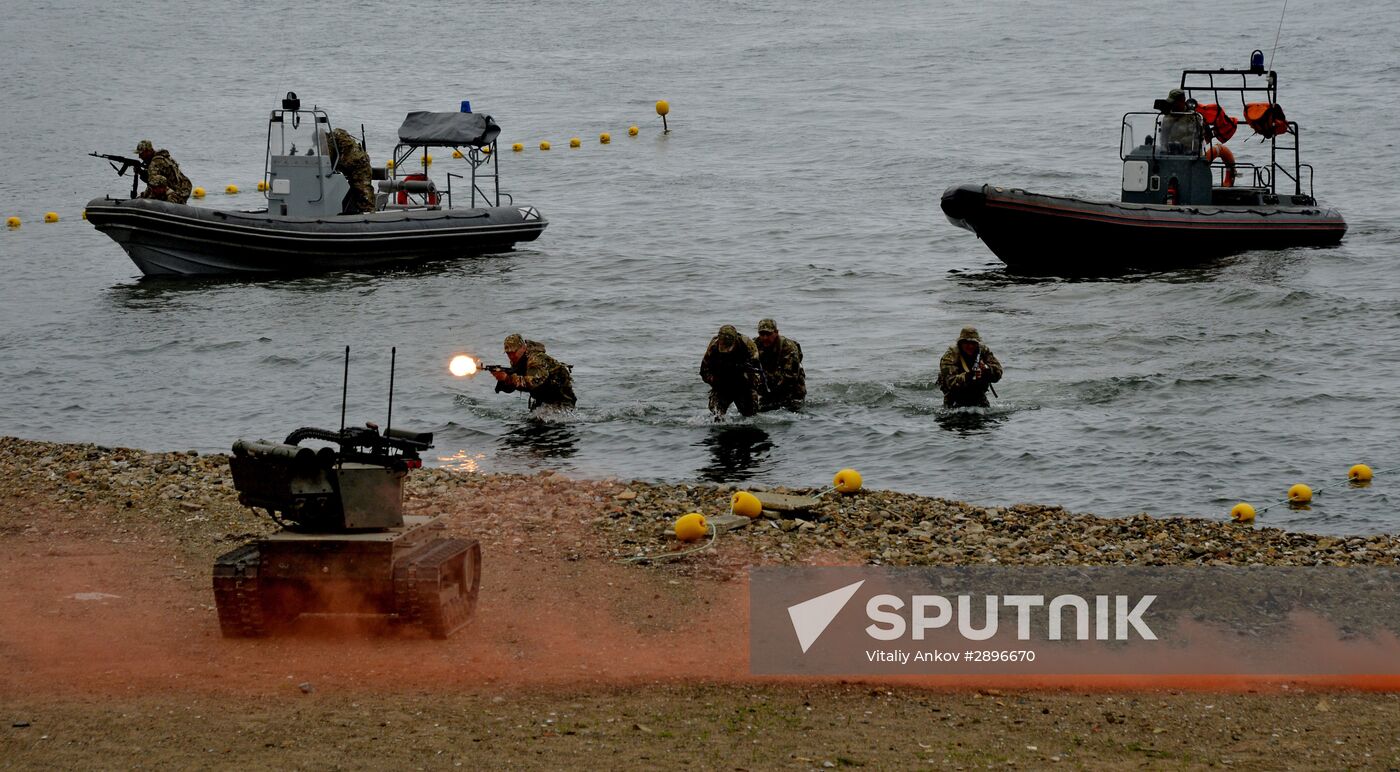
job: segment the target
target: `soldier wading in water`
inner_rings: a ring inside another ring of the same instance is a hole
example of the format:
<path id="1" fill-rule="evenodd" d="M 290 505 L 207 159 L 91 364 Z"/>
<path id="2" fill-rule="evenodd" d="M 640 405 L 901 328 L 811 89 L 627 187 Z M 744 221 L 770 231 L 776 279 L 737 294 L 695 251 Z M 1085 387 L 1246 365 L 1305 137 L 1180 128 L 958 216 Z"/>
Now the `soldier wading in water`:
<path id="1" fill-rule="evenodd" d="M 711 386 L 709 407 L 718 422 L 725 414 L 732 403 L 744 417 L 751 416 L 758 412 L 762 377 L 757 346 L 751 339 L 739 333 L 733 325 L 723 325 L 708 345 L 701 362 L 700 373 L 703 381 Z"/>
<path id="2" fill-rule="evenodd" d="M 509 371 L 491 371 L 497 382 L 495 389 L 498 393 L 509 393 L 519 390 L 530 394 L 529 406 L 532 411 L 539 407 L 572 408 L 577 404 L 571 377 L 571 367 L 549 356 L 543 344 L 525 339 L 516 333 L 504 338 L 503 348 L 511 364 Z"/>
<path id="3" fill-rule="evenodd" d="M 1003 374 L 1002 365 L 990 349 L 983 344 L 979 333 L 973 326 L 963 328 L 956 343 L 947 350 L 940 360 L 938 384 L 944 393 L 944 407 L 986 407 L 990 404 L 986 395 L 992 384 L 1000 380 Z"/>
<path id="4" fill-rule="evenodd" d="M 802 348 L 797 342 L 780 334 L 775 321 L 768 317 L 758 323 L 757 345 L 764 383 L 760 406 L 761 412 L 783 408 L 797 410 L 801 408 L 806 396 L 805 373 L 802 367 Z"/>

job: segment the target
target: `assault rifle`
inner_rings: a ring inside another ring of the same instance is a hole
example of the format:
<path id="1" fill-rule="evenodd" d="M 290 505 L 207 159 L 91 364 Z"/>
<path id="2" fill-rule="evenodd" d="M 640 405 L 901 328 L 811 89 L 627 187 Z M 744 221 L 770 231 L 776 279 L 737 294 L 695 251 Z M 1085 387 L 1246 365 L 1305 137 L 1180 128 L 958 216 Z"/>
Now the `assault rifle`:
<path id="1" fill-rule="evenodd" d="M 512 369 L 510 366 L 479 363 L 481 369 L 487 372 L 508 372 Z"/>
<path id="2" fill-rule="evenodd" d="M 972 371 L 974 378 L 981 379 L 981 367 L 980 362 L 982 355 L 982 350 L 979 344 L 978 352 L 973 364 Z M 988 387 L 991 391 L 994 397 L 1000 398 L 994 387 L 991 383 L 988 383 Z"/>
<path id="3" fill-rule="evenodd" d="M 101 158 L 109 161 L 109 165 L 121 176 L 125 176 L 128 169 L 134 168 L 131 198 L 137 198 L 139 183 L 146 178 L 146 163 L 140 159 L 123 156 L 90 152 L 90 156 Z"/>

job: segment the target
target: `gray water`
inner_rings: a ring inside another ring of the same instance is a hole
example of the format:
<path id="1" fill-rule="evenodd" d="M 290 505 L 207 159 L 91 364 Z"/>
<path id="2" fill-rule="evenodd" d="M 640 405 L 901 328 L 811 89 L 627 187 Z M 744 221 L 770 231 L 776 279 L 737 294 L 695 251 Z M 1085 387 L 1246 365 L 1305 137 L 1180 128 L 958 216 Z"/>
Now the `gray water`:
<path id="1" fill-rule="evenodd" d="M 840 467 L 860 469 L 869 485 L 996 504 L 1035 501 L 1108 515 L 1181 513 L 1220 517 L 1239 499 L 1266 506 L 1300 480 L 1325 489 L 1307 512 L 1272 507 L 1261 522 L 1339 534 L 1400 528 L 1394 473 L 1364 491 L 1336 485 L 1353 462 L 1400 468 L 1395 368 L 1400 360 L 1396 217 L 1400 5 L 1384 0 L 1290 3 L 1273 65 L 1281 74 L 1281 104 L 1300 123 L 1319 198 L 1343 211 L 1352 228 L 1340 248 L 1249 253 L 1194 270 L 1103 280 L 1024 279 L 1008 274 L 974 236 L 945 222 L 937 198 L 950 183 L 987 182 L 1101 198 L 1117 195 L 1119 117 L 1163 97 L 1185 67 L 1245 67 L 1252 48 L 1272 52 L 1281 3 L 547 2 L 469 6 L 408 1 L 395 4 L 8 3 L 0 33 L 6 108 L 0 112 L 0 216 L 21 215 L 24 227 L 0 234 L 0 434 L 155 449 L 226 450 L 236 437 L 278 437 L 300 425 L 338 425 L 343 345 L 352 345 L 349 420 L 384 420 L 390 347 L 399 351 L 393 424 L 436 431 L 435 463 L 485 470 L 554 469 L 573 476 L 825 485 Z M 541 239 L 510 254 L 396 271 L 263 281 L 143 281 L 119 247 L 77 218 L 86 199 L 125 187 L 89 150 L 129 154 L 141 137 L 170 149 L 213 207 L 257 207 L 267 113 L 287 89 L 328 110 L 338 126 L 365 127 L 371 156 L 382 161 L 407 110 L 453 110 L 463 98 L 502 124 L 502 148 L 518 140 L 532 149 L 501 157 L 505 189 L 552 220 Z M 749 332 L 768 315 L 805 348 L 809 409 L 712 426 L 697 369 L 706 342 L 724 322 Z M 459 351 L 498 361 L 501 338 L 518 330 L 573 366 L 580 407 L 573 416 L 530 422 L 522 397 L 493 394 L 490 379 L 455 380 L 445 365 Z M 1007 367 L 995 405 L 985 416 L 944 412 L 934 381 L 937 358 L 967 323 L 976 324 Z M 1260 150 L 1245 128 L 1231 144 L 1243 161 Z M 652 103 L 669 99 L 671 134 L 663 135 Z"/>

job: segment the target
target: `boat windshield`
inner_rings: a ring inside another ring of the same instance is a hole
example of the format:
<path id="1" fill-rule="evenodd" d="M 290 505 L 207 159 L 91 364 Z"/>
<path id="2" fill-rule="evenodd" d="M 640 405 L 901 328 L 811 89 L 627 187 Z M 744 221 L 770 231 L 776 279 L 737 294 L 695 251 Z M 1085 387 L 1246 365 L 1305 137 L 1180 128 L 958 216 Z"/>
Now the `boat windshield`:
<path id="1" fill-rule="evenodd" d="M 1125 113 L 1122 123 L 1120 141 L 1120 160 L 1125 160 L 1131 154 L 1155 157 L 1161 155 L 1200 155 L 1202 151 L 1201 141 L 1203 125 L 1201 117 L 1198 113 L 1144 113 Z"/>
<path id="2" fill-rule="evenodd" d="M 275 111 L 269 124 L 268 145 L 268 156 L 315 155 L 329 155 L 327 142 L 330 129 L 328 121 L 324 113 L 320 111 L 301 110 Z"/>

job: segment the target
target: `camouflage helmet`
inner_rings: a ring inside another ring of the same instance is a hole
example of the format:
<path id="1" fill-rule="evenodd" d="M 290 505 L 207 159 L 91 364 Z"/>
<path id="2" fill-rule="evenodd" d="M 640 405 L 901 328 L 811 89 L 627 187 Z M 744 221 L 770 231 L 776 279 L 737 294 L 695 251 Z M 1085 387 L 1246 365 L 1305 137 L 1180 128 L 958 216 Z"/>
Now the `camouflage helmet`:
<path id="1" fill-rule="evenodd" d="M 967 342 L 975 342 L 980 346 L 982 341 L 978 330 L 972 326 L 965 326 L 959 333 L 958 343 Z"/>
<path id="2" fill-rule="evenodd" d="M 719 328 L 716 339 L 718 349 L 722 352 L 727 352 L 732 350 L 740 341 L 741 337 L 736 327 L 726 324 Z"/>
<path id="3" fill-rule="evenodd" d="M 759 320 L 757 328 L 759 333 L 770 332 L 776 333 L 778 330 L 775 320 L 768 318 Z"/>
<path id="4" fill-rule="evenodd" d="M 1184 101 L 1186 97 L 1185 92 L 1179 88 L 1173 88 L 1168 95 L 1168 101 L 1174 103 L 1178 101 Z"/>
<path id="5" fill-rule="evenodd" d="M 525 341 L 521 335 L 513 333 L 505 337 L 503 344 L 504 351 L 508 353 L 518 351 L 525 348 Z"/>
<path id="6" fill-rule="evenodd" d="M 136 152 L 139 154 L 147 152 L 154 152 L 152 141 L 144 139 L 139 141 L 136 147 Z"/>

